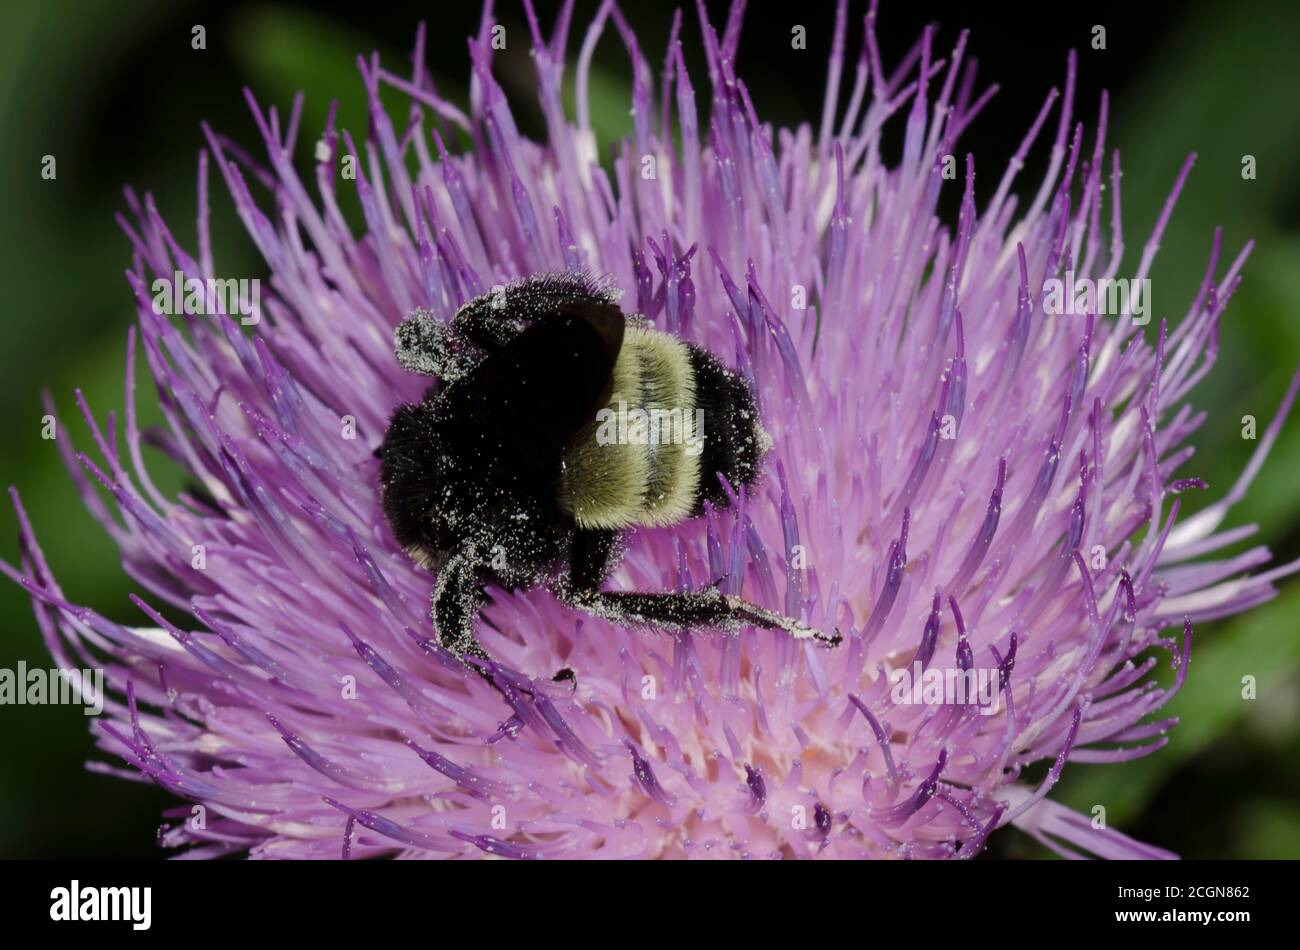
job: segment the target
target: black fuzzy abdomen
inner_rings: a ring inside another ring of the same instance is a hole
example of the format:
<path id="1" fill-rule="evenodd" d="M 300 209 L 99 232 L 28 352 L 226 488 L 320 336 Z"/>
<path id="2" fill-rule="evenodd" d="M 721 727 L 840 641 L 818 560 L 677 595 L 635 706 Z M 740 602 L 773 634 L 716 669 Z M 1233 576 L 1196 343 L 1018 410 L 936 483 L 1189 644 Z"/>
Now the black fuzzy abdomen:
<path id="1" fill-rule="evenodd" d="M 726 368 L 711 354 L 693 345 L 688 345 L 695 376 L 696 405 L 703 410 L 704 434 L 700 468 L 698 515 L 705 500 L 717 507 L 724 507 L 730 502 L 717 476 L 720 472 L 735 489 L 751 485 L 757 477 L 770 440 L 762 428 L 756 402 L 746 380 L 738 374 Z"/>

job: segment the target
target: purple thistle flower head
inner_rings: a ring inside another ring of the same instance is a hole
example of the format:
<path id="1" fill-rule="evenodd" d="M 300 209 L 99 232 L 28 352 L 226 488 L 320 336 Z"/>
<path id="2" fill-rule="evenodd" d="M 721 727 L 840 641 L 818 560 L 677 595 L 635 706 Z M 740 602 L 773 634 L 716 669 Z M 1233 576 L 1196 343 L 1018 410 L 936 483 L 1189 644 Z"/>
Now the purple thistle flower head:
<path id="1" fill-rule="evenodd" d="M 104 667 L 111 692 L 92 730 L 102 751 L 207 812 L 201 823 L 185 808 L 161 839 L 196 856 L 331 857 L 973 857 L 997 829 L 1013 824 L 1064 854 L 1161 857 L 1168 853 L 1092 824 L 1046 797 L 1069 762 L 1118 763 L 1158 750 L 1172 721 L 1157 714 L 1187 677 L 1193 624 L 1266 601 L 1289 566 L 1249 575 L 1269 559 L 1262 547 L 1223 561 L 1196 560 L 1248 534 L 1219 528 L 1259 468 L 1297 391 L 1295 381 L 1242 478 L 1219 502 L 1180 522 L 1180 493 L 1206 486 L 1179 473 L 1203 416 L 1182 400 L 1215 361 L 1219 322 L 1250 248 L 1222 261 L 1217 233 L 1198 295 L 1173 329 L 1137 297 L 1193 163 L 1189 157 L 1141 254 L 1124 253 L 1118 153 L 1106 154 L 1106 98 L 1094 134 L 1074 122 L 1074 56 L 983 208 L 974 200 L 974 164 L 958 141 L 985 103 L 962 37 L 945 57 L 928 30 L 894 69 L 875 44 L 873 3 L 845 102 L 846 4 L 839 6 L 821 124 L 780 130 L 762 122 L 734 68 L 741 16 L 718 31 L 700 14 L 708 77 L 687 74 L 677 18 L 659 76 L 612 2 L 587 27 L 576 62 L 576 119 L 562 107 L 572 4 L 549 33 L 526 2 L 546 138 L 523 138 L 492 72 L 492 6 L 469 47 L 473 80 L 468 112 L 440 97 L 423 63 L 423 30 L 409 78 L 361 58 L 371 117 L 364 140 L 329 121 L 317 143 L 303 142 L 299 97 L 286 117 L 247 96 L 267 153 L 261 160 L 204 125 L 196 250 L 188 250 L 146 198 L 127 193 L 138 326 L 129 331 L 126 420 L 102 425 L 83 403 L 97 458 L 60 446 L 88 507 L 120 546 L 125 569 L 142 589 L 139 625 L 122 625 L 65 599 L 16 497 L 23 564 L 2 569 L 30 592 L 47 646 L 63 667 Z M 612 589 L 686 591 L 711 585 L 845 638 L 831 650 L 771 630 L 655 636 L 574 611 L 545 591 L 494 591 L 477 624 L 490 676 L 472 672 L 440 645 L 427 609 L 436 574 L 408 558 L 384 521 L 374 452 L 396 405 L 418 401 L 425 384 L 394 359 L 394 328 L 418 308 L 446 321 L 468 301 L 523 276 L 562 272 L 598 275 L 631 312 L 716 354 L 750 381 L 773 445 L 758 483 L 695 521 L 633 533 Z M 270 273 L 255 313 L 171 320 L 157 306 L 157 281 L 178 278 L 208 305 L 222 275 L 208 231 L 210 173 L 216 170 Z M 594 44 L 612 30 L 632 59 L 634 130 L 623 142 L 596 142 L 588 117 L 587 74 Z M 156 381 L 166 426 L 140 432 L 130 385 L 138 350 Z M 174 498 L 158 491 L 141 461 L 146 440 L 188 470 L 198 488 Z M 1115 314 L 1097 297 L 1072 307 L 1075 283 L 1131 287 Z M 379 100 L 384 85 L 410 96 L 408 124 L 395 129 Z M 1041 184 L 1016 181 L 1030 149 L 1047 146 L 1051 158 Z M 1150 649 L 1167 651 L 1178 674 L 1169 690 L 1152 685 Z M 887 166 L 879 142 L 887 124 L 905 126 L 901 160 Z M 339 212 L 339 188 L 355 188 L 364 219 L 360 232 Z M 963 190 L 955 227 L 935 214 L 943 188 Z M 1052 763 L 1040 782 L 1020 777 L 1037 761 Z M 577 685 L 549 681 L 562 666 L 576 671 Z"/>

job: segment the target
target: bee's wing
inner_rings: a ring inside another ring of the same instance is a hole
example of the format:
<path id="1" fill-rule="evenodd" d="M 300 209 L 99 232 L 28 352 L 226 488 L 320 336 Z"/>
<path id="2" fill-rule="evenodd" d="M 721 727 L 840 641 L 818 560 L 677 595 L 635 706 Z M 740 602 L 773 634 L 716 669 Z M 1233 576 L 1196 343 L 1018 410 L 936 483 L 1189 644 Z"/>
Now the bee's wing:
<path id="1" fill-rule="evenodd" d="M 471 428 L 481 452 L 524 472 L 536 473 L 556 466 L 569 442 L 608 400 L 612 385 L 612 371 L 622 343 L 625 318 L 615 305 L 595 300 L 566 301 L 552 313 L 527 325 L 518 335 L 493 352 L 453 389 L 446 390 L 447 412 Z"/>
<path id="2" fill-rule="evenodd" d="M 561 273 L 535 275 L 498 287 L 467 302 L 456 312 L 451 322 L 456 333 L 484 351 L 492 352 L 507 344 L 531 324 L 570 312 L 584 309 L 593 314 L 601 311 L 614 314 L 621 327 L 623 317 L 609 292 L 600 288 L 588 275 Z"/>
<path id="3" fill-rule="evenodd" d="M 463 305 L 447 323 L 436 318 L 430 311 L 415 309 L 395 331 L 395 349 L 398 362 L 409 371 L 439 378 L 445 384 L 470 373 L 486 355 L 500 351 L 534 323 L 567 316 L 580 318 L 595 329 L 615 358 L 619 351 L 625 319 L 609 291 L 601 289 L 588 275 L 564 273 L 534 275 L 479 295 Z"/>

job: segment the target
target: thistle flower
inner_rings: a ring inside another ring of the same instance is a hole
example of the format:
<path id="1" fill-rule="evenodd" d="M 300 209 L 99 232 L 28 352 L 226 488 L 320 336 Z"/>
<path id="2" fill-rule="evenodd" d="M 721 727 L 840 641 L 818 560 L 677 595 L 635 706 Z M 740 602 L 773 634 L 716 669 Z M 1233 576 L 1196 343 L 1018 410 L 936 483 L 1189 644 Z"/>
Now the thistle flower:
<path id="1" fill-rule="evenodd" d="M 1070 812 L 1047 797 L 1068 762 L 1119 763 L 1158 750 L 1172 721 L 1157 714 L 1187 677 L 1193 624 L 1264 602 L 1287 567 L 1247 576 L 1269 559 L 1263 547 L 1220 561 L 1192 561 L 1247 536 L 1249 528 L 1218 530 L 1262 462 L 1297 391 L 1295 382 L 1240 481 L 1217 503 L 1179 522 L 1180 492 L 1206 486 L 1179 473 L 1203 416 L 1182 401 L 1215 360 L 1220 316 L 1238 284 L 1249 246 L 1224 266 L 1217 232 L 1200 290 L 1182 321 L 1143 328 L 1137 314 L 1046 314 L 1044 281 L 1062 276 L 1144 279 L 1192 165 L 1189 157 L 1138 260 L 1124 254 L 1118 153 L 1106 154 L 1106 98 L 1090 143 L 1074 117 L 1075 59 L 1043 105 L 986 207 L 976 206 L 973 158 L 946 187 L 961 136 L 994 91 L 977 92 L 965 33 L 942 59 L 928 29 L 894 70 L 876 48 L 873 3 L 847 103 L 840 107 L 848 18 L 839 4 L 821 124 L 781 130 L 763 123 L 734 69 L 742 16 L 738 4 L 720 35 L 699 15 L 709 71 L 703 110 L 682 56 L 678 14 L 659 79 L 615 5 L 606 2 L 584 36 L 576 68 L 576 121 L 561 106 L 572 5 L 548 36 L 526 2 L 546 139 L 524 139 L 492 74 L 491 5 L 470 48 L 473 82 L 468 113 L 440 97 L 424 65 L 422 29 L 409 79 L 360 59 L 370 103 L 370 135 L 359 141 L 330 120 L 313 151 L 299 139 L 300 96 L 286 120 L 247 94 L 268 155 L 263 163 L 209 127 L 199 163 L 198 253 L 187 251 L 146 198 L 127 193 L 138 326 L 129 333 L 125 426 L 102 425 L 79 398 L 99 459 L 60 443 L 87 506 L 119 545 L 145 621 L 130 627 L 68 602 L 45 561 L 16 494 L 23 568 L 2 568 L 31 592 L 44 640 L 61 666 L 104 666 L 112 692 L 92 730 L 104 753 L 188 801 L 160 839 L 190 856 L 331 857 L 973 857 L 997 829 L 1013 824 L 1066 855 L 1168 856 Z M 423 388 L 393 360 L 393 327 L 418 307 L 446 320 L 465 301 L 519 276 L 568 270 L 598 274 L 654 324 L 729 357 L 753 385 L 774 444 L 763 481 L 726 510 L 676 528 L 638 531 L 611 585 L 623 589 L 692 589 L 711 583 L 846 638 L 829 652 L 771 632 L 658 636 L 573 613 L 544 592 L 494 592 L 478 632 L 508 689 L 495 689 L 440 648 L 426 610 L 435 577 L 402 554 L 382 519 L 373 454 L 393 408 Z M 155 310 L 151 288 L 158 277 L 219 278 L 208 229 L 210 165 L 216 168 L 271 275 L 260 322 L 247 335 L 230 315 L 173 322 Z M 632 59 L 634 129 L 605 167 L 589 119 L 587 76 L 594 45 L 612 26 Z M 140 432 L 131 387 L 138 340 L 157 387 L 166 427 Z M 141 460 L 146 440 L 185 468 L 200 488 L 172 499 L 157 490 Z M 1012 195 L 1027 154 L 1047 136 L 1050 167 L 1025 204 Z M 974 683 L 982 670 L 993 682 L 979 702 L 927 697 L 930 684 Z M 410 96 L 409 122 L 396 130 L 378 100 L 384 84 Z M 885 124 L 905 124 L 902 158 L 890 168 L 880 155 Z M 355 187 L 365 221 L 358 234 L 339 211 L 337 188 Z M 1178 675 L 1168 690 L 1151 683 L 1152 649 L 1169 652 Z M 964 189 L 955 228 L 935 216 L 943 187 Z M 315 156 L 315 198 L 294 163 Z M 577 671 L 577 688 L 548 681 L 563 666 Z M 1042 759 L 1052 765 L 1035 785 L 1021 771 Z M 338 179 L 342 160 L 355 162 L 356 181 Z"/>

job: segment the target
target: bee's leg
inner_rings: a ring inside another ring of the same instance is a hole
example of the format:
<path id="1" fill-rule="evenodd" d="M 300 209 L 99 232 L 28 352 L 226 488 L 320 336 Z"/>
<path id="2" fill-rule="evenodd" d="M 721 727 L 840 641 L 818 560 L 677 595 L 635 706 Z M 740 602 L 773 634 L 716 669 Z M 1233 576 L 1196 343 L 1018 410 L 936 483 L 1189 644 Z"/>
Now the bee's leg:
<path id="1" fill-rule="evenodd" d="M 409 371 L 438 378 L 445 382 L 450 382 L 464 375 L 481 359 L 481 355 L 470 348 L 456 345 L 450 328 L 426 310 L 415 310 L 395 330 L 395 355 L 400 365 Z"/>
<path id="2" fill-rule="evenodd" d="M 569 583 L 561 587 L 559 595 L 574 606 L 621 625 L 656 627 L 671 630 L 706 628 L 733 630 L 746 626 L 783 630 L 796 639 L 810 639 L 833 647 L 843 640 L 837 630 L 830 634 L 811 628 L 798 621 L 750 603 L 738 597 L 725 595 L 715 588 L 680 593 L 605 592 L 597 589 L 605 575 L 617 535 L 612 532 L 579 532 L 574 543 Z"/>
<path id="3" fill-rule="evenodd" d="M 432 600 L 431 615 L 441 644 L 459 658 L 473 657 L 484 660 L 490 659 L 473 634 L 475 621 L 486 599 L 483 589 L 476 576 L 473 561 L 463 553 L 451 557 L 439 574 Z"/>
<path id="4" fill-rule="evenodd" d="M 629 626 L 648 626 L 671 630 L 687 630 L 695 628 L 734 630 L 744 626 L 783 630 L 795 639 L 815 641 L 827 646 L 836 646 L 843 640 L 838 631 L 828 634 L 807 626 L 796 620 L 754 605 L 738 597 L 724 595 L 714 587 L 700 591 L 669 593 L 574 591 L 567 597 L 572 605 L 620 625 Z"/>
<path id="5" fill-rule="evenodd" d="M 580 529 L 574 532 L 570 558 L 570 578 L 557 592 L 568 602 L 574 602 L 566 593 L 577 587 L 596 589 L 607 574 L 619 536 L 618 532 Z M 574 671 L 568 667 L 563 667 L 553 675 L 552 682 L 559 683 L 568 682 L 576 691 L 577 677 Z"/>
<path id="6" fill-rule="evenodd" d="M 615 549 L 619 539 L 619 532 L 609 530 L 577 529 L 574 534 L 570 557 L 570 571 L 569 584 L 573 591 L 596 591 L 610 571 Z"/>

